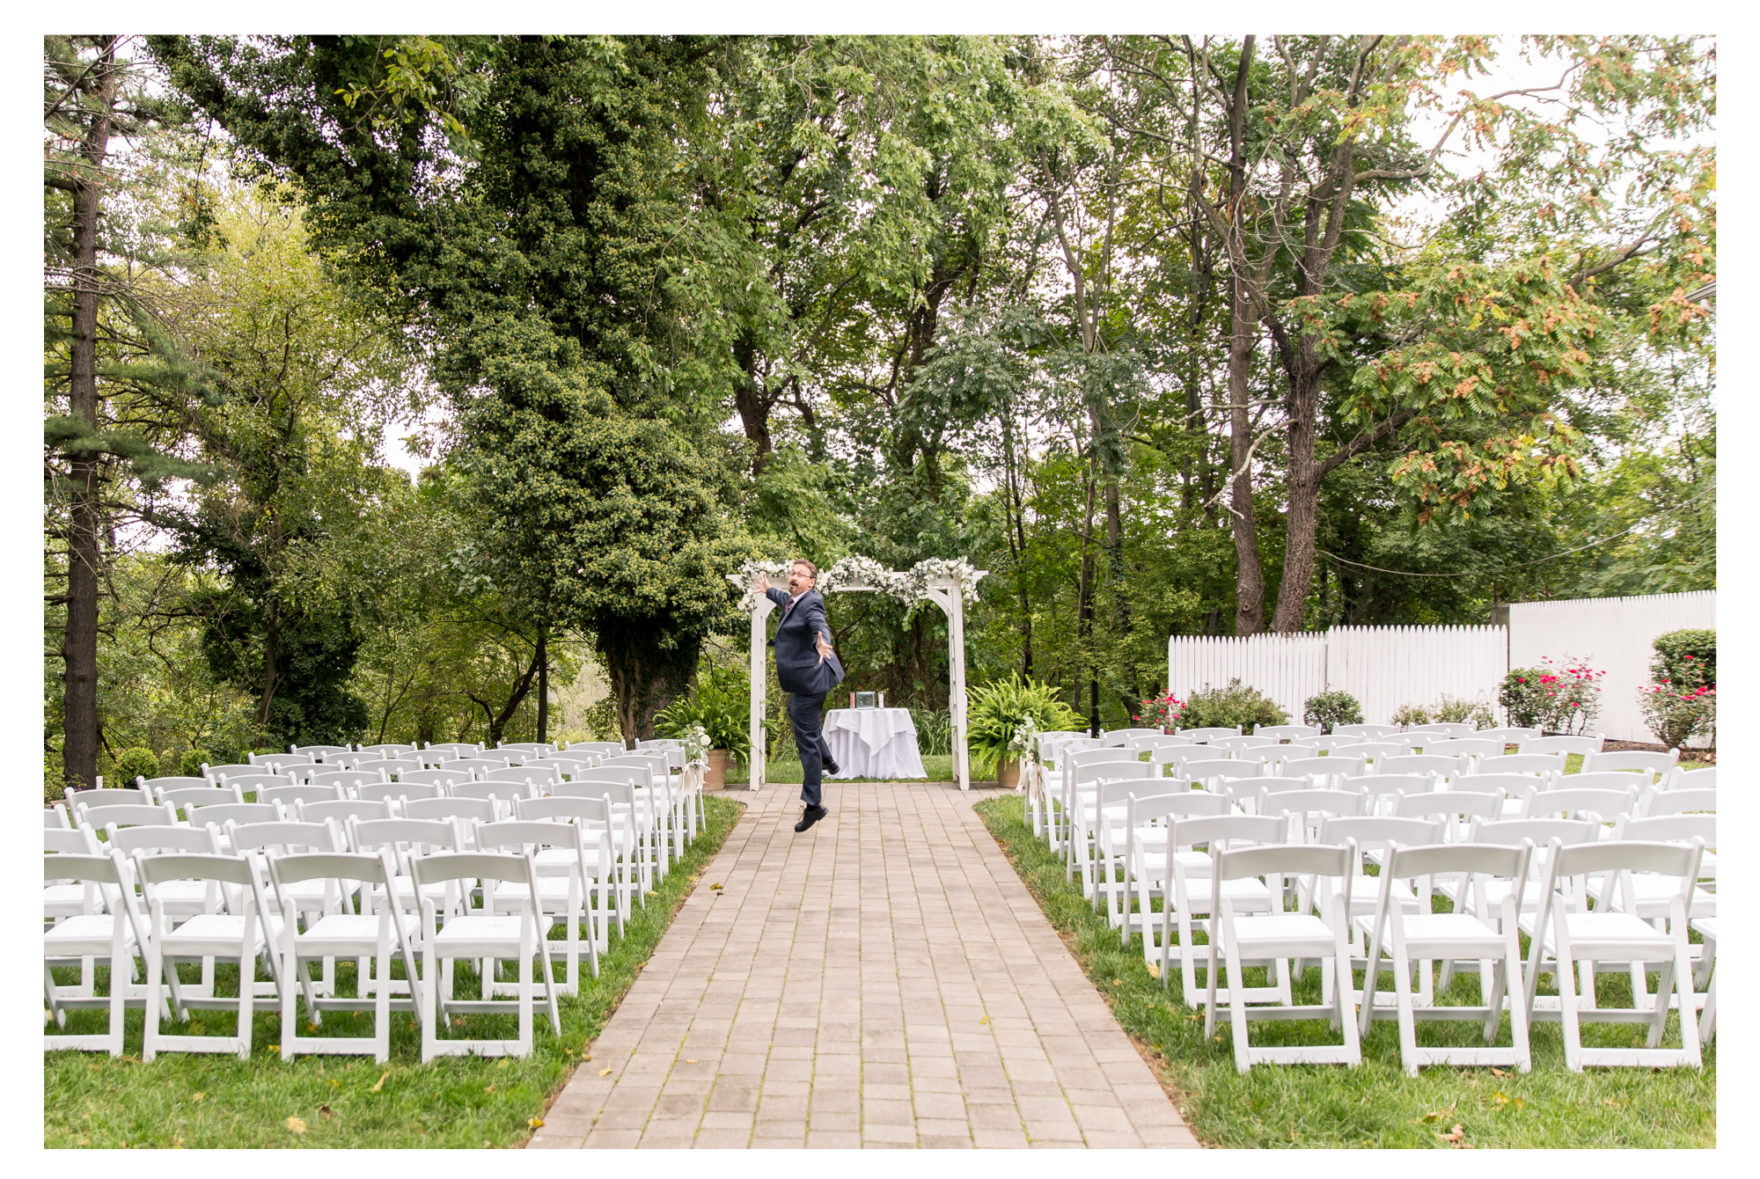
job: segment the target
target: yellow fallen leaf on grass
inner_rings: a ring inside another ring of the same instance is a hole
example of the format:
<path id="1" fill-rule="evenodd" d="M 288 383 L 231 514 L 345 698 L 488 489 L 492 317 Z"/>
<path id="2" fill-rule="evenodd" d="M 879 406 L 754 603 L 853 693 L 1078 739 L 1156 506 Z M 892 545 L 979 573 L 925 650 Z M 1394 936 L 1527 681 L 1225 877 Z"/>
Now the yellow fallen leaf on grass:
<path id="1" fill-rule="evenodd" d="M 386 1080 L 390 1075 L 389 1070 L 381 1075 L 377 1082 L 372 1086 L 370 1091 L 374 1093 L 380 1092 Z"/>
<path id="2" fill-rule="evenodd" d="M 191 1100 L 198 1102 L 205 1100 L 205 1094 L 201 1092 L 196 1092 L 191 1095 Z"/>
<path id="3" fill-rule="evenodd" d="M 285 1124 L 288 1130 L 297 1135 L 305 1133 L 307 1129 L 307 1125 L 301 1118 L 290 1116 L 285 1119 Z"/>
<path id="4" fill-rule="evenodd" d="M 541 1128 L 544 1124 L 543 1119 L 538 1117 L 528 1118 L 528 1127 L 532 1129 Z"/>
<path id="5" fill-rule="evenodd" d="M 490 1094 L 494 1092 L 495 1087 L 492 1083 L 484 1089 L 485 1094 Z"/>
<path id="6" fill-rule="evenodd" d="M 1158 963 L 1148 963 L 1147 968 L 1148 972 L 1152 978 L 1160 979 L 1160 969 Z"/>

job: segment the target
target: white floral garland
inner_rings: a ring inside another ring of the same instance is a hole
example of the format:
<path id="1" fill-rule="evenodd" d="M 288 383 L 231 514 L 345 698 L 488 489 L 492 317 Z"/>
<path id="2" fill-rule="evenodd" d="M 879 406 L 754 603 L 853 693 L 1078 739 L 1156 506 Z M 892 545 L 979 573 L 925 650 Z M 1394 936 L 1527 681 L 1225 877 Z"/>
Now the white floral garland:
<path id="1" fill-rule="evenodd" d="M 816 584 L 821 591 L 828 592 L 850 588 L 873 588 L 908 604 L 928 597 L 931 584 L 952 581 L 958 585 L 964 602 L 976 602 L 976 584 L 983 574 L 963 559 L 931 558 L 918 562 L 907 572 L 890 571 L 868 556 L 851 555 L 820 572 Z M 790 567 L 790 562 L 746 560 L 741 566 L 740 579 L 748 588 L 760 572 L 769 576 L 773 583 L 785 584 Z M 763 596 L 749 587 L 742 598 L 741 607 L 749 613 Z"/>

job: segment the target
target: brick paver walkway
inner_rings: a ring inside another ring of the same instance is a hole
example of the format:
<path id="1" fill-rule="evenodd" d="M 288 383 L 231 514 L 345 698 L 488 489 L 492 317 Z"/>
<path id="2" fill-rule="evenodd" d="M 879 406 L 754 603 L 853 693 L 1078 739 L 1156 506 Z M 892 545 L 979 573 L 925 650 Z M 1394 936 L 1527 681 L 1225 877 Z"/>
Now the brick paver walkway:
<path id="1" fill-rule="evenodd" d="M 923 783 L 827 784 L 830 817 L 803 836 L 794 835 L 797 787 L 779 784 L 742 797 L 749 806 L 607 1026 L 531 1141 L 532 1147 L 1196 1146 L 1181 1118 L 971 808 L 983 794 Z"/>

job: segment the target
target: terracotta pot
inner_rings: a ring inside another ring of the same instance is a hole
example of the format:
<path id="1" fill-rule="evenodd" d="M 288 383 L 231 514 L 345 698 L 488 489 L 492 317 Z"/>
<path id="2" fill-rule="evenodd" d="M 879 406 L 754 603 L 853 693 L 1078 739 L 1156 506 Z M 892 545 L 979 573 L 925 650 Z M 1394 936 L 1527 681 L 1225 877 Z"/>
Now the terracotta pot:
<path id="1" fill-rule="evenodd" d="M 730 757 L 730 751 L 726 749 L 712 749 L 708 751 L 704 782 L 704 790 L 725 790 L 727 768 Z"/>
<path id="2" fill-rule="evenodd" d="M 998 786 L 1003 789 L 1013 790 L 1018 788 L 1021 770 L 1021 766 L 1018 760 L 1010 758 L 1004 758 L 999 761 L 998 768 Z"/>

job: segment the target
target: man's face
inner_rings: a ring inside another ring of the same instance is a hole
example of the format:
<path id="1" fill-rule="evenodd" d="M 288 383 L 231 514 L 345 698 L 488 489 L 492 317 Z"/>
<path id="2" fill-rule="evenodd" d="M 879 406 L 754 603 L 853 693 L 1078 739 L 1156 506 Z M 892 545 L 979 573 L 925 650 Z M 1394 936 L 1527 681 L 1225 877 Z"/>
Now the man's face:
<path id="1" fill-rule="evenodd" d="M 791 596 L 797 596 L 814 586 L 815 579 L 802 564 L 791 565 L 788 583 L 789 591 Z"/>

